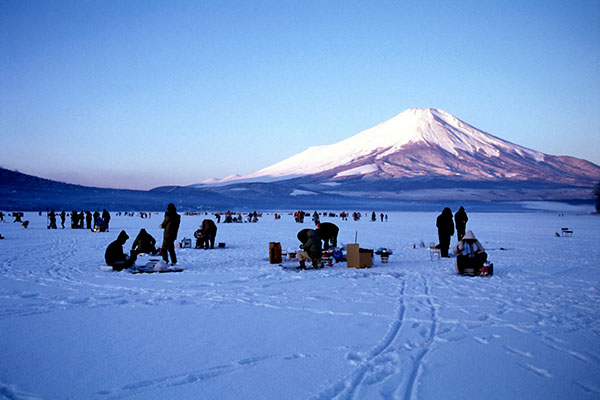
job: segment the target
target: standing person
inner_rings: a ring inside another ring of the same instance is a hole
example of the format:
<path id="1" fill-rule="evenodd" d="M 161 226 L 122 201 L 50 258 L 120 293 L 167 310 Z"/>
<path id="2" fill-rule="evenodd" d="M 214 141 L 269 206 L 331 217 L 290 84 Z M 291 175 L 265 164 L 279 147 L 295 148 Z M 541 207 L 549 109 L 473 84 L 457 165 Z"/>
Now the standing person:
<path id="1" fill-rule="evenodd" d="M 315 225 L 318 225 L 320 223 L 320 219 L 319 215 L 316 210 L 313 214 L 312 218 Z"/>
<path id="2" fill-rule="evenodd" d="M 85 211 L 86 227 L 86 229 L 91 230 L 92 228 L 92 224 L 91 226 L 92 220 L 92 213 L 89 211 Z"/>
<path id="3" fill-rule="evenodd" d="M 75 211 L 71 211 L 70 215 L 71 219 L 71 229 L 77 229 L 78 227 L 78 213 Z"/>
<path id="4" fill-rule="evenodd" d="M 61 228 L 64 229 L 65 227 L 66 213 L 64 210 L 60 213 L 61 224 Z M 54 218 L 54 229 L 56 229 L 56 222 Z"/>
<path id="5" fill-rule="evenodd" d="M 163 242 L 161 249 L 161 254 L 165 262 L 169 263 L 169 255 L 171 259 L 171 265 L 175 265 L 177 261 L 175 250 L 175 240 L 176 240 L 180 223 L 180 216 L 176 211 L 176 209 L 173 203 L 169 203 L 165 215 L 165 217 L 160 227 L 164 229 Z"/>
<path id="6" fill-rule="evenodd" d="M 371 221 L 374 222 L 376 221 L 376 215 L 375 211 L 372 212 Z"/>
<path id="7" fill-rule="evenodd" d="M 466 224 L 468 220 L 468 217 L 463 207 L 461 206 L 457 212 L 455 213 L 454 217 L 456 228 L 456 232 L 458 241 L 461 241 L 465 235 L 466 228 Z"/>
<path id="8" fill-rule="evenodd" d="M 452 211 L 447 206 L 437 218 L 436 222 L 436 226 L 438 229 L 439 246 L 441 254 L 441 257 L 449 257 L 448 253 L 450 244 L 451 237 L 454 235 L 454 227 Z"/>
<path id="9" fill-rule="evenodd" d="M 56 217 L 55 212 L 56 211 L 52 210 L 48 213 L 48 216 L 50 223 L 48 227 L 48 229 L 57 229 L 56 222 Z M 63 223 L 63 229 L 64 227 L 64 221 Z"/>
<path id="10" fill-rule="evenodd" d="M 108 232 L 109 228 L 109 225 L 111 217 L 109 212 L 105 209 L 104 209 L 102 213 L 102 218 L 104 221 L 106 225 L 106 229 Z"/>

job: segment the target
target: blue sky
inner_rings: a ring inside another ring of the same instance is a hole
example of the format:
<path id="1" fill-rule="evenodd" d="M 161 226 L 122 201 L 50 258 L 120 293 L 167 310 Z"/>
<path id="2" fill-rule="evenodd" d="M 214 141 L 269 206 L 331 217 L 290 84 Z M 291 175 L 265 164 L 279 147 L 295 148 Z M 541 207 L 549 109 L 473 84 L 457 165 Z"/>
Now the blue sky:
<path id="1" fill-rule="evenodd" d="M 438 107 L 485 131 L 521 145 L 551 154 L 576 156 L 600 164 L 600 1 L 148 1 L 49 1 L 0 1 L 0 166 L 39 176 L 93 186 L 146 189 L 166 184 L 189 185 L 211 177 L 250 173 L 298 153 L 310 146 L 338 142 L 412 107 Z"/>

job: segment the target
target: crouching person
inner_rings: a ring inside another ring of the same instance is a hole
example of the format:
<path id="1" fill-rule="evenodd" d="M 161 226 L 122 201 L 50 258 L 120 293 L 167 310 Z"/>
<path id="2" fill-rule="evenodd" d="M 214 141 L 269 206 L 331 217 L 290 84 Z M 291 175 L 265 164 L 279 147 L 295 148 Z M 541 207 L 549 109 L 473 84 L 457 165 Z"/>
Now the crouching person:
<path id="1" fill-rule="evenodd" d="M 457 243 L 453 249 L 453 253 L 458 255 L 457 258 L 457 273 L 464 274 L 467 269 L 472 269 L 474 274 L 477 275 L 481 273 L 481 268 L 487 260 L 487 254 L 479 241 L 477 240 L 472 231 L 468 231 L 462 239 Z"/>
<path id="2" fill-rule="evenodd" d="M 156 241 L 154 237 L 148 233 L 145 229 L 141 229 L 134 241 L 131 250 L 131 254 L 134 259 L 138 255 L 143 253 L 150 254 L 154 255 L 158 253 L 158 252 L 155 246 L 156 245 Z"/>
<path id="3" fill-rule="evenodd" d="M 204 219 L 201 226 L 194 234 L 196 241 L 196 248 L 201 248 L 208 249 L 210 244 L 210 249 L 214 249 L 214 245 L 217 231 L 217 227 L 215 223 L 210 219 Z"/>
<path id="4" fill-rule="evenodd" d="M 109 244 L 105 252 L 105 260 L 106 264 L 110 266 L 115 270 L 119 271 L 130 267 L 134 263 L 135 259 L 133 258 L 129 258 L 123 251 L 123 245 L 125 244 L 129 237 L 123 229 L 119 234 L 116 240 Z"/>
<path id="5" fill-rule="evenodd" d="M 306 269 L 306 261 L 312 262 L 313 268 L 320 268 L 320 260 L 322 256 L 322 243 L 316 231 L 311 229 L 303 229 L 296 235 L 301 243 L 300 247 L 302 250 L 297 251 L 297 258 L 300 264 L 298 268 L 301 269 Z"/>

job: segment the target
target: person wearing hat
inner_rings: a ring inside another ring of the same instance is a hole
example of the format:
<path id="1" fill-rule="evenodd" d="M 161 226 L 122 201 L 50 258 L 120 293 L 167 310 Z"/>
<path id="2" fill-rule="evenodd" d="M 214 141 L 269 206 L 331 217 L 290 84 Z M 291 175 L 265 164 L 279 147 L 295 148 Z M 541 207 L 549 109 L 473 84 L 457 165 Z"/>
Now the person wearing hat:
<path id="1" fill-rule="evenodd" d="M 482 266 L 487 260 L 487 254 L 484 248 L 476 238 L 472 231 L 470 229 L 462 239 L 457 243 L 453 249 L 453 253 L 457 255 L 457 272 L 461 274 L 465 273 L 465 269 L 472 268 L 474 274 L 479 274 Z"/>
<path id="2" fill-rule="evenodd" d="M 169 203 L 165 215 L 165 217 L 161 225 L 164 230 L 163 239 L 163 243 L 161 249 L 161 254 L 164 260 L 167 264 L 169 261 L 169 255 L 171 259 L 171 265 L 175 265 L 177 263 L 177 259 L 175 251 L 175 241 L 177 238 L 178 231 L 180 224 L 180 216 L 176 211 L 176 209 L 173 203 Z"/>
<path id="3" fill-rule="evenodd" d="M 106 264 L 113 267 L 113 269 L 119 271 L 128 268 L 132 265 L 135 260 L 134 258 L 129 258 L 123 251 L 123 245 L 125 244 L 129 237 L 123 229 L 119 234 L 116 240 L 109 244 L 105 252 L 105 260 Z"/>

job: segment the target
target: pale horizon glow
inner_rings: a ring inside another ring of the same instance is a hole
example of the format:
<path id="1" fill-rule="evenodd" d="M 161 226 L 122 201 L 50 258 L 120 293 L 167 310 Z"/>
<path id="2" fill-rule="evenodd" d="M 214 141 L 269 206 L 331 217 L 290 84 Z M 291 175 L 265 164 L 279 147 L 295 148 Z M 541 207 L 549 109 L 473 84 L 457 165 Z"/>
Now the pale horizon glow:
<path id="1" fill-rule="evenodd" d="M 166 185 L 188 185 L 236 174 L 249 175 L 312 147 L 336 143 L 391 118 L 408 108 L 427 107 L 442 109 L 481 130 L 521 146 L 552 155 L 568 155 L 600 163 L 600 1 L 461 2 L 261 1 L 254 2 L 154 1 L 105 1 L 101 2 L 8 0 L 0 3 L 0 167 L 50 179 L 91 186 L 142 189 Z"/>

